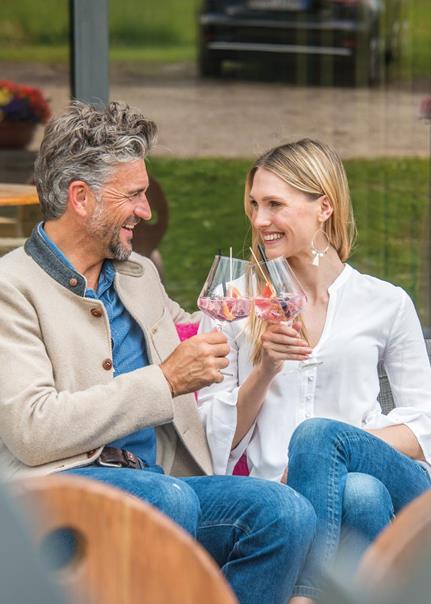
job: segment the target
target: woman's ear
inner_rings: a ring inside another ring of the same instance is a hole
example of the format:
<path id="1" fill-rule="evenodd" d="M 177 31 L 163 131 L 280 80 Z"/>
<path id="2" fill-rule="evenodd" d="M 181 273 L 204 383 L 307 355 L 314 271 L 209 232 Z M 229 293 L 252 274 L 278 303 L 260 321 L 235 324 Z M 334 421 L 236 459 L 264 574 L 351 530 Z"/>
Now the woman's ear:
<path id="1" fill-rule="evenodd" d="M 69 207 L 78 215 L 83 218 L 87 217 L 92 207 L 93 197 L 91 190 L 86 182 L 79 180 L 70 182 L 68 189 Z"/>
<path id="2" fill-rule="evenodd" d="M 325 194 L 318 199 L 320 205 L 318 214 L 318 218 L 319 222 L 324 223 L 329 219 L 333 212 L 333 207 L 329 199 Z"/>

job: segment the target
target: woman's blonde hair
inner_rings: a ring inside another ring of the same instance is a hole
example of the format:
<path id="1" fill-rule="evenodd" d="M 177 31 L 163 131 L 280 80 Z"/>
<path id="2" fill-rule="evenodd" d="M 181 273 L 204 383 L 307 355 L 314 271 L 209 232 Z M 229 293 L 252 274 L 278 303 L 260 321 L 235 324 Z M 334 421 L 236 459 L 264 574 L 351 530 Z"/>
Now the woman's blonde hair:
<path id="1" fill-rule="evenodd" d="M 344 167 L 338 155 L 329 145 L 306 138 L 298 141 L 281 145 L 273 148 L 259 157 L 247 174 L 245 187 L 244 204 L 245 212 L 251 223 L 252 207 L 250 201 L 250 192 L 252 188 L 254 176 L 258 168 L 262 168 L 273 173 L 292 187 L 306 194 L 312 202 L 325 194 L 334 211 L 322 227 L 330 244 L 337 252 L 342 262 L 346 261 L 349 257 L 356 233 L 355 223 L 351 204 L 349 188 Z M 252 351 L 252 361 L 255 365 L 261 357 L 261 337 L 266 325 L 252 314 L 249 320 L 249 331 L 254 347 Z M 257 247 L 260 241 L 258 232 L 252 226 L 252 249 L 257 255 Z M 254 262 L 253 256 L 249 259 Z"/>

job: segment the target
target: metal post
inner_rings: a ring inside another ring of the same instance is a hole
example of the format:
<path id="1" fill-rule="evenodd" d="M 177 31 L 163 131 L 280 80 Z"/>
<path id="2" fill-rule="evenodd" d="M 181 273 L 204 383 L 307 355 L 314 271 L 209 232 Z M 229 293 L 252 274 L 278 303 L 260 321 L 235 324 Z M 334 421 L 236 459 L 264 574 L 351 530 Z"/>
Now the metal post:
<path id="1" fill-rule="evenodd" d="M 109 48 L 108 37 L 108 0 L 69 0 L 70 16 L 70 57 L 71 97 L 89 102 L 96 105 L 106 104 L 109 100 L 109 87 L 108 52 Z"/>

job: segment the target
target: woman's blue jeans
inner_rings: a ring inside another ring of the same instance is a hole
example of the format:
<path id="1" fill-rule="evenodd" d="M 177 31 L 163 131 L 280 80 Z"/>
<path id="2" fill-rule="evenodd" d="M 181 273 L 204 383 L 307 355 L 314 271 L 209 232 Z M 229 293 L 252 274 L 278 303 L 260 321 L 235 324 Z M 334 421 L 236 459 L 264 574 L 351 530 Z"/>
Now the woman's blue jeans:
<path id="1" fill-rule="evenodd" d="M 193 535 L 208 551 L 220 566 L 241 604 L 286 604 L 291 595 L 315 534 L 315 515 L 312 507 L 306 499 L 287 486 L 263 480 L 233 476 L 208 476 L 185 478 L 176 478 L 164 475 L 157 467 L 140 470 L 101 467 L 93 465 L 71 470 L 67 472 L 108 483 L 132 494 L 155 506 Z M 151 556 L 151 550 L 138 554 L 144 556 Z"/>
<path id="2" fill-rule="evenodd" d="M 314 418 L 301 423 L 294 432 L 289 447 L 289 461 L 288 484 L 312 503 L 317 517 L 316 537 L 293 594 L 319 598 L 322 573 L 335 556 L 344 532 L 352 530 L 362 537 L 361 545 L 370 543 L 401 509 L 431 486 L 429 474 L 423 466 L 390 446 L 380 439 L 359 428 L 331 419 Z"/>

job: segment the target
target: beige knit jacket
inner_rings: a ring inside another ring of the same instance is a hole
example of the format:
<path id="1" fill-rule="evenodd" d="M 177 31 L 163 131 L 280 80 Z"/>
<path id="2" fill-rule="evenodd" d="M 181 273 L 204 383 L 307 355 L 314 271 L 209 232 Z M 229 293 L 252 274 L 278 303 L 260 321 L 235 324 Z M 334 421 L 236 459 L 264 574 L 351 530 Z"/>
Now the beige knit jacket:
<path id="1" fill-rule="evenodd" d="M 115 264 L 116 271 L 115 286 L 122 302 L 144 331 L 150 362 L 149 366 L 113 378 L 111 340 L 108 318 L 102 302 L 78 295 L 50 276 L 22 247 L 0 259 L 0 471 L 8 478 L 36 474 L 45 474 L 91 463 L 96 459 L 103 445 L 147 426 L 157 426 L 157 461 L 167 473 L 179 476 L 212 473 L 211 459 L 192 393 L 172 399 L 169 387 L 158 364 L 179 344 L 175 323 L 188 321 L 189 317 L 177 304 L 168 298 L 153 263 L 133 253 L 129 261 Z"/>

